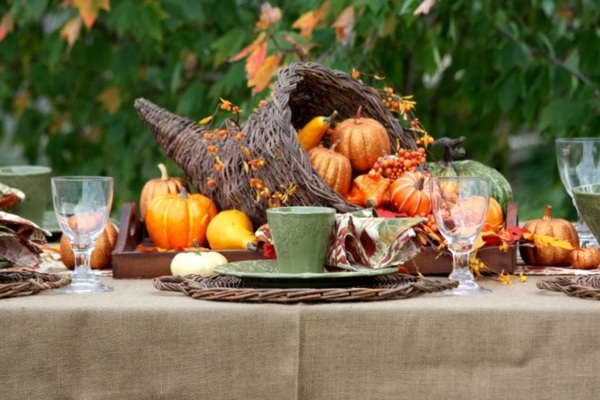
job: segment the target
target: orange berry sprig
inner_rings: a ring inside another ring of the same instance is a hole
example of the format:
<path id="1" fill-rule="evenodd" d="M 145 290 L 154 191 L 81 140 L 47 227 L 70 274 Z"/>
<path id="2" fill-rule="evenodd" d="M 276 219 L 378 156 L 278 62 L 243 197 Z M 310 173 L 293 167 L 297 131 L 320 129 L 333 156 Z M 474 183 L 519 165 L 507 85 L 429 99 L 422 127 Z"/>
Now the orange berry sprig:
<path id="1" fill-rule="evenodd" d="M 426 153 L 425 148 L 420 147 L 416 150 L 411 150 L 403 148 L 400 148 L 395 155 L 390 155 L 382 156 L 377 159 L 369 173 L 374 174 L 378 174 L 386 178 L 390 178 L 392 180 L 399 178 L 404 172 L 409 171 L 414 172 L 418 170 L 418 166 L 426 162 Z"/>

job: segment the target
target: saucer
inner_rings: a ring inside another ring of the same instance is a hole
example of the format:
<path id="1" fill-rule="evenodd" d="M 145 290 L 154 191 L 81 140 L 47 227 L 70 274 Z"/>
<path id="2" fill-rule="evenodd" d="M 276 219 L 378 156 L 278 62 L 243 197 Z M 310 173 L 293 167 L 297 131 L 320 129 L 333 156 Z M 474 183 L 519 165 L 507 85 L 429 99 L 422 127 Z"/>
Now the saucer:
<path id="1" fill-rule="evenodd" d="M 392 267 L 377 269 L 367 269 L 359 271 L 349 271 L 293 274 L 279 272 L 276 260 L 247 260 L 243 261 L 234 262 L 219 266 L 215 270 L 216 274 L 234 276 L 241 278 L 249 285 L 258 287 L 281 288 L 315 288 L 338 287 L 346 287 L 359 284 L 372 277 L 399 272 L 397 267 Z"/>

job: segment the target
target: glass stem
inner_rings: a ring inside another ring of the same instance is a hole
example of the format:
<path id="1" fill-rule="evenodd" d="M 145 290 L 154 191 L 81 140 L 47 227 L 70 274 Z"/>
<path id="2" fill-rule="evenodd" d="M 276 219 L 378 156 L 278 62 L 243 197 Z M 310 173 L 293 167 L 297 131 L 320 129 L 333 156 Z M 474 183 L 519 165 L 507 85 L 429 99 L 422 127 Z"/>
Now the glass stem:
<path id="1" fill-rule="evenodd" d="M 82 244 L 73 243 L 72 247 L 74 254 L 74 260 L 75 264 L 74 271 L 72 274 L 72 285 L 94 283 L 97 279 L 91 268 L 90 262 L 93 249 L 93 246 Z"/>
<path id="2" fill-rule="evenodd" d="M 450 249 L 453 257 L 453 269 L 449 277 L 450 279 L 455 280 L 462 282 L 474 281 L 474 276 L 470 269 L 470 260 L 469 262 L 470 251 L 458 250 L 454 250 Z"/>

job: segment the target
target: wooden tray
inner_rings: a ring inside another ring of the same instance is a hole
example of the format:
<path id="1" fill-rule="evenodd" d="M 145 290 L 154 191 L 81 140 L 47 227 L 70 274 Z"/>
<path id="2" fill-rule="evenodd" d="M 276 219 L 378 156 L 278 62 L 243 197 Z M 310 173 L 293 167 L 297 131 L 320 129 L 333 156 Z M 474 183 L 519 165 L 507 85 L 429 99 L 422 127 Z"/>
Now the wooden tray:
<path id="1" fill-rule="evenodd" d="M 136 203 L 125 203 L 121 213 L 119 234 L 112 255 L 112 265 L 113 277 L 119 279 L 150 279 L 170 275 L 170 263 L 178 252 L 174 251 L 158 252 L 141 252 L 137 249 L 140 244 L 148 248 L 154 246 L 147 235 L 144 223 L 138 217 Z M 222 250 L 218 252 L 223 254 L 229 262 L 256 259 L 264 259 L 262 251 L 240 250 Z"/>
<path id="2" fill-rule="evenodd" d="M 119 279 L 150 279 L 170 275 L 170 264 L 177 251 L 159 252 L 138 252 L 138 244 L 150 248 L 154 245 L 147 236 L 144 224 L 138 219 L 136 203 L 125 203 L 121 214 L 119 235 L 112 256 L 112 263 L 113 277 Z M 430 248 L 426 248 L 417 257 L 405 264 L 411 273 L 419 272 L 425 275 L 448 275 L 452 269 L 452 258 L 449 252 L 441 254 Z M 515 246 L 504 252 L 495 247 L 482 248 L 478 252 L 479 258 L 495 272 L 511 273 L 515 271 L 517 250 Z M 262 251 L 240 250 L 219 250 L 230 262 L 255 259 L 264 259 Z M 507 227 L 517 226 L 517 203 L 509 203 L 507 210 Z"/>

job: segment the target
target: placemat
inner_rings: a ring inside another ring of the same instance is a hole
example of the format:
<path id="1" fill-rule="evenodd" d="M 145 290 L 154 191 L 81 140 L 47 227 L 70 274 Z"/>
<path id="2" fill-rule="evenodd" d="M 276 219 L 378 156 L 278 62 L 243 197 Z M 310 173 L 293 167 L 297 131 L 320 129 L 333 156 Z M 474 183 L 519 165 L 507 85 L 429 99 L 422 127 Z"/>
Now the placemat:
<path id="1" fill-rule="evenodd" d="M 453 281 L 441 281 L 401 274 L 391 274 L 393 275 L 377 276 L 365 280 L 364 284 L 359 287 L 306 289 L 302 288 L 294 288 L 278 289 L 249 287 L 241 278 L 232 276 L 212 275 L 205 278 L 197 275 L 179 276 L 167 276 L 153 279 L 153 284 L 156 289 L 163 291 L 181 292 L 195 299 L 220 301 L 257 302 L 286 303 L 313 302 L 379 301 L 411 298 L 422 294 L 439 292 L 457 287 L 459 282 Z"/>
<path id="2" fill-rule="evenodd" d="M 43 290 L 59 288 L 67 285 L 71 283 L 71 277 L 67 275 L 50 274 L 34 271 L 21 270 L 21 271 L 10 270 L 6 271 L 0 271 L 0 299 L 14 297 L 26 296 L 36 294 Z"/>
<path id="3" fill-rule="evenodd" d="M 536 284 L 539 289 L 565 293 L 570 296 L 588 299 L 600 300 L 600 275 L 590 275 L 588 276 L 560 277 L 550 280 L 541 281 Z"/>

